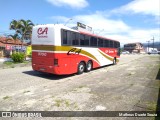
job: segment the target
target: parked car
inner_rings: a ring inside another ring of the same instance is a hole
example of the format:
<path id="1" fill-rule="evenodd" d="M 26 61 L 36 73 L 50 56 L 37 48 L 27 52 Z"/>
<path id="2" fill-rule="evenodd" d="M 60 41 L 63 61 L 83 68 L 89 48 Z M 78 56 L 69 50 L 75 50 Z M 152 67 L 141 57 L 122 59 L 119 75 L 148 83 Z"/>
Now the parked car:
<path id="1" fill-rule="evenodd" d="M 122 51 L 122 54 L 129 54 L 131 52 L 127 51 Z"/>
<path id="2" fill-rule="evenodd" d="M 149 54 L 160 54 L 160 51 L 154 50 L 152 50 L 147 53 Z"/>

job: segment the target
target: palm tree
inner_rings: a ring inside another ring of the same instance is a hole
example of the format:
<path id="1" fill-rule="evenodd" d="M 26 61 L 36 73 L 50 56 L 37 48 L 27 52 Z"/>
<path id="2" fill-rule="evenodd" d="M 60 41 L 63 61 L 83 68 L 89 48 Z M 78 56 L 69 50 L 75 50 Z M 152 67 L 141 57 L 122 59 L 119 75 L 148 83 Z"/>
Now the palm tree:
<path id="1" fill-rule="evenodd" d="M 18 34 L 13 34 L 15 35 L 9 35 L 7 36 L 12 38 L 12 39 L 16 41 L 19 37 Z M 9 39 L 10 38 L 8 38 L 8 39 Z"/>
<path id="2" fill-rule="evenodd" d="M 21 24 L 21 29 L 22 41 L 23 43 L 23 40 L 31 37 L 32 28 L 34 25 L 31 20 L 26 20 L 26 21 L 22 19 L 20 20 Z M 29 36 L 29 37 L 28 38 L 28 36 Z"/>
<path id="3" fill-rule="evenodd" d="M 15 30 L 17 32 L 14 34 L 20 34 L 21 35 L 22 43 L 24 39 L 32 37 L 31 36 L 32 28 L 34 25 L 31 20 L 25 20 L 21 19 L 21 20 L 16 21 L 18 20 L 12 20 L 10 24 L 10 28 L 11 30 Z"/>
<path id="4" fill-rule="evenodd" d="M 20 33 L 21 26 L 21 22 L 13 19 L 10 24 L 10 30 L 15 30 L 16 31 L 15 35 L 16 34 Z"/>

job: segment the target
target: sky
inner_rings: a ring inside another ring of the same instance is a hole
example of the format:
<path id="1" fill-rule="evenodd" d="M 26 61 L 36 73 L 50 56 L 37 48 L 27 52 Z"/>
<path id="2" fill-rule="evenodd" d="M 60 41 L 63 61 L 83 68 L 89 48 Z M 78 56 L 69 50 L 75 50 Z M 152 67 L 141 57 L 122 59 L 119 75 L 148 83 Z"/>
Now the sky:
<path id="1" fill-rule="evenodd" d="M 80 22 L 89 26 L 92 27 L 95 34 L 120 41 L 123 44 L 127 43 L 140 42 L 145 43 L 148 41 L 152 42 L 153 36 L 155 41 L 160 41 L 160 0 L 0 0 L 0 35 L 5 35 L 14 33 L 14 31 L 9 30 L 9 24 L 13 19 L 18 20 L 22 19 L 27 20 L 31 20 L 35 24 L 63 24 L 69 27 L 76 26 L 77 22 Z"/>

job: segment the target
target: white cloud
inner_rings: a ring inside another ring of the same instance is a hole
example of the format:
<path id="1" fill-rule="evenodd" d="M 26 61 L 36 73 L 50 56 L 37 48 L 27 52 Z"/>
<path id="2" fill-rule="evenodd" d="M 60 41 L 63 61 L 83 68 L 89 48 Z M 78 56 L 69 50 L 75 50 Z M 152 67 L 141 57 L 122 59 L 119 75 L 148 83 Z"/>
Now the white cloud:
<path id="1" fill-rule="evenodd" d="M 93 27 L 94 30 L 100 30 L 104 29 L 105 32 L 110 33 L 117 33 L 126 31 L 130 29 L 129 26 L 126 25 L 123 21 L 119 20 L 112 20 L 107 18 L 100 14 L 96 13 L 95 14 L 87 15 L 81 15 L 75 16 L 72 18 L 78 21 L 82 22 L 92 27 Z"/>
<path id="2" fill-rule="evenodd" d="M 72 8 L 78 9 L 87 7 L 89 5 L 87 1 L 85 0 L 46 0 L 53 5 L 60 7 L 65 6 L 67 6 L 68 8 L 68 6 Z"/>
<path id="3" fill-rule="evenodd" d="M 150 40 L 152 43 L 151 39 L 152 39 L 154 35 L 155 41 L 159 41 L 160 39 L 159 40 L 160 36 L 159 29 L 157 28 L 158 29 L 154 28 L 156 29 L 132 29 L 127 32 L 127 34 L 115 34 L 105 35 L 110 38 L 119 40 L 120 42 L 124 44 L 124 43 L 128 43 L 139 42 L 146 43 L 146 41 Z"/>
<path id="4" fill-rule="evenodd" d="M 127 13 L 125 12 L 130 13 L 131 13 L 131 12 L 136 14 L 139 13 L 147 15 L 160 16 L 160 0 L 135 0 L 131 2 L 130 3 L 119 8 L 112 11 L 116 12 Z"/>
<path id="5" fill-rule="evenodd" d="M 76 26 L 76 22 L 81 22 L 93 28 L 94 33 L 99 33 L 99 35 L 104 36 L 108 38 L 114 39 L 119 41 L 124 44 L 125 43 L 140 42 L 144 43 L 149 40 L 154 36 L 155 37 L 155 41 L 159 41 L 160 39 L 160 37 L 159 28 L 149 28 L 151 29 L 137 28 L 139 29 L 130 26 L 126 24 L 126 23 L 119 19 L 111 19 L 107 17 L 109 16 L 104 16 L 105 12 L 96 12 L 92 14 L 77 15 L 70 18 L 62 16 L 53 16 L 52 18 L 55 22 L 59 21 L 59 23 L 67 24 L 67 26 L 71 27 Z M 73 18 L 72 19 L 72 20 L 69 19 Z"/>
<path id="6" fill-rule="evenodd" d="M 63 16 L 56 16 L 50 17 L 55 20 L 55 19 L 60 22 L 64 24 L 68 21 L 67 26 L 69 26 L 73 25 L 73 21 L 75 25 L 77 21 L 78 22 L 81 22 L 87 25 L 92 27 L 95 32 L 97 33 L 103 30 L 104 30 L 103 33 L 119 33 L 128 31 L 131 28 L 122 21 L 120 20 L 114 20 L 106 18 L 103 14 L 95 12 L 97 13 L 93 14 L 85 15 L 81 15 L 73 16 L 72 19 L 74 20 L 70 21 L 67 20 L 71 19 Z"/>
<path id="7" fill-rule="evenodd" d="M 51 18 L 52 20 L 56 20 L 56 22 L 64 22 L 68 20 L 69 20 L 69 18 L 64 16 L 52 16 Z"/>

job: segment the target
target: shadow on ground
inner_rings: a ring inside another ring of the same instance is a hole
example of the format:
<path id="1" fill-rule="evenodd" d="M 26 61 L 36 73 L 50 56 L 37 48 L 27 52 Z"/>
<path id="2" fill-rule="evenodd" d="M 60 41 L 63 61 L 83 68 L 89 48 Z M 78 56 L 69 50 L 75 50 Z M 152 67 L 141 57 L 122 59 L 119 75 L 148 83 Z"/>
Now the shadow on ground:
<path id="1" fill-rule="evenodd" d="M 156 111 L 160 113 L 160 87 L 159 90 L 157 103 L 157 106 Z M 156 80 L 159 80 L 160 82 L 160 67 L 157 75 Z M 160 120 L 160 117 L 156 117 L 155 120 Z"/>
<path id="2" fill-rule="evenodd" d="M 75 74 L 67 75 L 57 75 L 45 73 L 31 70 L 32 71 L 28 71 L 22 72 L 25 74 L 38 77 L 43 78 L 50 80 L 59 80 L 64 78 L 71 77 L 77 75 L 75 72 Z M 93 71 L 103 68 L 111 66 L 112 65 L 107 65 L 105 66 L 104 66 L 97 68 L 92 69 L 92 71 Z"/>
<path id="3" fill-rule="evenodd" d="M 34 71 L 30 70 L 32 71 L 26 71 L 22 73 L 32 76 L 34 76 L 47 79 L 50 80 L 60 80 L 64 78 L 70 77 L 75 75 L 76 74 L 68 75 L 57 75 L 45 73 Z"/>

